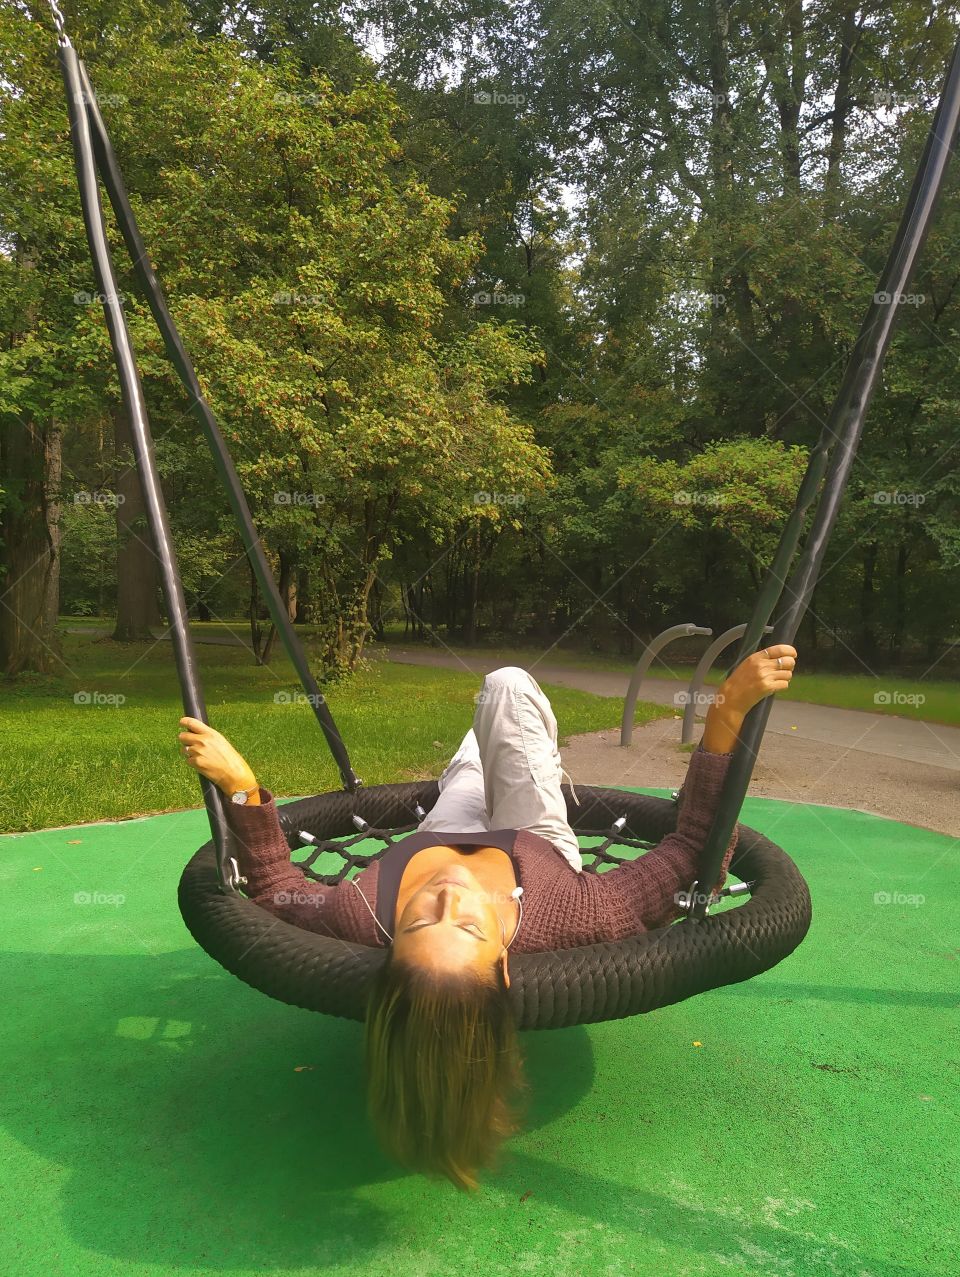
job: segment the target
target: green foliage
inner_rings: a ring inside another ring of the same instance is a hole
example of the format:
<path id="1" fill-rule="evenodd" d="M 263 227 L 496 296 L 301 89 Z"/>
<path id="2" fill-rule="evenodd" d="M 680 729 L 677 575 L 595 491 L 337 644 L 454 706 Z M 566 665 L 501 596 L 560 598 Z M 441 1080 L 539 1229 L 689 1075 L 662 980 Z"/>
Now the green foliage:
<path id="1" fill-rule="evenodd" d="M 368 75 L 343 91 L 316 68 L 304 73 L 293 53 L 280 52 L 272 65 L 253 62 L 226 36 L 201 41 L 184 28 L 182 10 L 164 8 L 126 34 L 121 52 L 107 35 L 89 33 L 88 59 L 143 235 L 205 392 L 222 426 L 269 553 L 314 572 L 324 592 L 313 613 L 330 628 L 322 665 L 331 670 L 355 662 L 366 634 L 366 600 L 378 567 L 388 560 L 406 521 L 442 534 L 464 517 L 501 517 L 475 500 L 476 492 L 543 488 L 550 466 L 532 431 L 502 403 L 502 393 L 527 376 L 539 350 L 525 329 L 506 321 L 444 325 L 449 298 L 462 287 L 477 256 L 478 241 L 446 234 L 453 208 L 404 166 L 394 133 L 401 117 L 393 92 Z M 6 125 L 18 138 L 7 159 L 10 215 L 35 210 L 17 232 L 35 270 L 23 272 L 24 286 L 44 278 L 32 327 L 4 354 L 12 413 L 53 413 L 88 429 L 103 401 L 118 398 L 111 353 L 99 307 L 71 304 L 69 286 L 91 288 L 63 124 L 51 127 L 60 93 L 33 32 L 28 74 L 10 52 L 5 65 L 24 93 L 7 104 Z M 197 451 L 198 431 L 128 267 L 119 278 L 157 435 L 159 463 L 168 482 L 176 479 L 175 519 L 185 578 L 199 591 L 228 554 L 211 464 Z M 33 106 L 43 99 L 46 134 L 40 134 Z M 37 177 L 40 167 L 50 170 L 55 199 Z M 150 120 L 149 149 L 143 142 L 143 121 Z M 159 27 L 176 39 L 157 40 Z"/>
<path id="2" fill-rule="evenodd" d="M 695 531 L 699 538 L 706 529 L 727 541 L 730 555 L 744 554 L 764 567 L 771 556 L 781 528 L 794 503 L 807 460 L 804 449 L 761 438 L 712 443 L 683 465 L 671 460 L 660 462 L 651 457 L 624 466 L 619 473 L 619 483 L 638 499 L 638 508 L 656 522 L 673 519 L 679 528 Z"/>
<path id="3" fill-rule="evenodd" d="M 838 3 L 732 11 L 684 3 L 619 10 L 567 0 L 472 0 L 457 6 L 388 0 L 248 6 L 102 0 L 70 20 L 91 71 L 148 247 L 238 466 L 277 577 L 298 583 L 300 613 L 324 627 L 323 669 L 349 669 L 360 653 L 374 607 L 436 636 L 533 635 L 546 646 L 573 631 L 590 645 L 627 651 L 682 612 L 716 626 L 745 617 L 810 448 L 826 418 L 899 218 L 957 30 L 953 14 L 901 2 L 864 20 Z M 955 355 L 960 299 L 953 248 L 960 230 L 960 179 L 951 172 L 885 370 L 806 631 L 807 642 L 855 664 L 943 654 L 960 633 L 960 380 Z M 106 482 L 114 460 L 99 438 L 118 391 L 100 311 L 72 298 L 92 285 L 50 35 L 9 8 L 0 15 L 0 73 L 17 91 L 1 100 L 0 229 L 19 255 L 0 259 L 0 413 L 64 421 L 74 484 Z M 220 611 L 243 607 L 249 583 L 209 461 L 127 265 L 120 272 L 190 593 Z M 79 572 L 80 546 L 64 567 Z"/>
<path id="4" fill-rule="evenodd" d="M 61 513 L 62 548 L 61 553 L 61 611 L 67 615 L 76 616 L 101 615 L 115 604 L 116 578 L 116 523 L 114 509 L 106 503 L 84 503 L 66 502 Z"/>

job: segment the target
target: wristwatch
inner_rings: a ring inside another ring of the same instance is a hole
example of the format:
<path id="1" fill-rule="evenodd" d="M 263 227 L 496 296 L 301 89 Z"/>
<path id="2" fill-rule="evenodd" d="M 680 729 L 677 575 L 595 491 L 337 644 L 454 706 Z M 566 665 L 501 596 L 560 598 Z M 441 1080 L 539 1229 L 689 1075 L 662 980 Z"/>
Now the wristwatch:
<path id="1" fill-rule="evenodd" d="M 238 805 L 245 805 L 248 801 L 249 795 L 253 790 L 244 790 L 242 789 L 235 792 L 231 795 L 231 802 Z"/>

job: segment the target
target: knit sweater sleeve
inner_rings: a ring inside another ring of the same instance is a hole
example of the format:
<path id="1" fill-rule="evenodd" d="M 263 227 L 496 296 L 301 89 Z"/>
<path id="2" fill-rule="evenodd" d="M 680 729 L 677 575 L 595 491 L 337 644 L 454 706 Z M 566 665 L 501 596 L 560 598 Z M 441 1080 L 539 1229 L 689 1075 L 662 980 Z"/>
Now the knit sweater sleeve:
<path id="1" fill-rule="evenodd" d="M 606 890 L 618 895 L 635 931 L 663 927 L 683 915 L 676 901 L 677 894 L 690 888 L 696 876 L 699 859 L 717 809 L 724 780 L 733 755 L 709 753 L 700 747 L 691 757 L 686 779 L 680 794 L 677 827 L 656 846 L 636 859 L 600 876 Z M 737 841 L 738 829 L 736 825 L 724 854 L 719 876 L 712 889 L 716 891 L 723 887 Z"/>
<path id="2" fill-rule="evenodd" d="M 290 850 L 282 830 L 272 792 L 260 786 L 258 805 L 227 805 L 227 812 L 240 873 L 247 881 L 243 892 L 256 904 L 286 921 L 303 929 L 346 938 L 343 934 L 341 900 L 344 883 L 330 886 L 311 880 L 290 859 Z"/>

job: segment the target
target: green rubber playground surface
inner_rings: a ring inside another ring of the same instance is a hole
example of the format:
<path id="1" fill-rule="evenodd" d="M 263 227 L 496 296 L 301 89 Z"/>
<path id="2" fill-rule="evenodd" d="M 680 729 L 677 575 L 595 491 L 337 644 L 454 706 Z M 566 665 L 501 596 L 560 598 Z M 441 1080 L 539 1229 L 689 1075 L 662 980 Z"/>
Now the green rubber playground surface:
<path id="1" fill-rule="evenodd" d="M 815 919 L 805 943 L 778 967 L 757 979 L 628 1021 L 523 1036 L 532 1100 L 527 1126 L 474 1196 L 398 1170 L 379 1153 L 366 1126 L 359 1080 L 361 1027 L 278 1005 L 229 976 L 191 942 L 176 909 L 176 885 L 184 861 L 207 835 L 202 811 L 3 838 L 0 853 L 4 907 L 0 960 L 3 1015 L 0 1153 L 0 1273 L 13 1277 L 322 1274 L 417 1277 L 513 1273 L 569 1277 L 638 1274 L 812 1277 L 957 1277 L 960 1205 L 958 841 L 863 814 L 752 799 L 743 819 L 789 849 L 811 885 Z"/>

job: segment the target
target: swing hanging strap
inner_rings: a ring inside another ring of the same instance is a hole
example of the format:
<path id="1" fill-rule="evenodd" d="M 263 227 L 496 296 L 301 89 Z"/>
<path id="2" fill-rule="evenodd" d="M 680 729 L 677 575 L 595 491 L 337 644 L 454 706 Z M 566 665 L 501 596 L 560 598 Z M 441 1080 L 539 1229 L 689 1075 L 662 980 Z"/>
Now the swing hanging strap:
<path id="1" fill-rule="evenodd" d="M 960 118 L 960 43 L 958 39 L 914 182 L 892 247 L 848 362 L 838 395 L 811 456 L 793 510 L 787 522 L 737 653 L 735 666 L 757 649 L 774 609 L 786 596 L 775 620 L 770 645 L 793 642 L 813 594 L 856 455 L 868 407 L 877 385 L 899 310 L 899 300 L 906 291 L 928 231 L 947 170 Z M 772 697 L 766 697 L 747 715 L 701 858 L 690 917 L 702 919 L 710 902 L 710 888 L 718 878 L 724 854 L 746 796 L 759 747 L 772 707 Z M 819 489 L 821 493 L 797 566 L 787 582 L 786 574 L 795 556 L 807 514 Z"/>
<path id="2" fill-rule="evenodd" d="M 134 268 L 164 342 L 169 357 L 190 398 L 190 408 L 200 424 L 241 533 L 244 548 L 275 625 L 340 772 L 343 787 L 352 793 L 362 784 L 353 771 L 347 750 L 327 703 L 311 671 L 306 654 L 278 590 L 249 509 L 235 466 L 213 413 L 203 395 L 191 361 L 172 318 L 127 197 L 120 169 L 82 61 L 78 66 L 82 78 L 98 166 Z"/>
<path id="3" fill-rule="evenodd" d="M 77 176 L 87 236 L 119 374 L 125 409 L 130 419 L 135 459 L 144 493 L 148 522 L 159 562 L 185 713 L 207 722 L 175 552 L 155 460 L 146 405 L 112 265 L 97 181 L 98 170 L 105 184 L 124 240 L 171 360 L 190 398 L 190 408 L 200 423 L 241 531 L 244 547 L 278 631 L 337 764 L 344 788 L 353 793 L 362 783 L 351 768 L 348 752 L 310 667 L 270 570 L 230 454 L 172 319 L 127 198 L 120 170 L 85 69 L 66 33 L 63 16 L 54 0 L 48 0 L 58 35 L 58 53 L 67 99 Z M 222 882 L 229 886 L 236 873 L 226 861 L 226 827 L 219 790 L 201 779 L 205 802 L 216 847 Z"/>
<path id="4" fill-rule="evenodd" d="M 116 362 L 125 411 L 128 416 L 147 518 L 160 567 L 161 579 L 171 623 L 171 634 L 184 709 L 187 714 L 206 722 L 206 711 L 191 637 L 188 629 L 186 605 L 176 563 L 175 551 L 153 453 L 153 444 L 143 392 L 121 303 L 106 236 L 77 54 L 61 30 L 58 52 L 66 92 L 78 186 L 90 252 Z M 201 786 L 216 851 L 221 887 L 234 887 L 237 874 L 228 859 L 228 833 L 222 795 L 213 783 L 201 777 Z"/>

